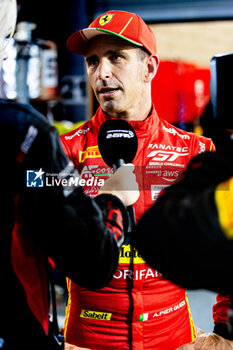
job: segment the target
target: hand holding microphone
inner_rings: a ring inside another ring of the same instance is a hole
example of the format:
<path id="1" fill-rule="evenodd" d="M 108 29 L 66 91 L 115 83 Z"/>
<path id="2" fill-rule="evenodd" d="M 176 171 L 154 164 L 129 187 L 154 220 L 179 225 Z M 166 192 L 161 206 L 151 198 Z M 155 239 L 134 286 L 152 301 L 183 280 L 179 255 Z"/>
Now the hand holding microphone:
<path id="1" fill-rule="evenodd" d="M 135 220 L 134 209 L 131 205 L 135 203 L 139 196 L 138 185 L 136 181 L 136 177 L 133 173 L 134 168 L 134 164 L 125 165 L 123 164 L 132 163 L 137 151 L 138 143 L 135 131 L 127 121 L 118 119 L 110 119 L 112 120 L 107 120 L 101 125 L 98 136 L 98 142 L 99 150 L 105 163 L 113 168 L 115 172 L 105 183 L 101 190 L 103 194 L 103 191 L 108 191 L 107 193 L 115 194 L 121 199 L 128 208 L 128 214 L 130 218 L 130 224 L 129 233 L 135 225 Z"/>
<path id="2" fill-rule="evenodd" d="M 137 200 L 139 196 L 138 183 L 137 183 L 135 174 L 133 172 L 135 167 L 132 163 L 128 163 L 123 165 L 119 168 L 116 171 L 108 180 L 106 180 L 99 193 L 100 194 L 107 193 L 118 196 L 127 207 L 133 205 Z"/>

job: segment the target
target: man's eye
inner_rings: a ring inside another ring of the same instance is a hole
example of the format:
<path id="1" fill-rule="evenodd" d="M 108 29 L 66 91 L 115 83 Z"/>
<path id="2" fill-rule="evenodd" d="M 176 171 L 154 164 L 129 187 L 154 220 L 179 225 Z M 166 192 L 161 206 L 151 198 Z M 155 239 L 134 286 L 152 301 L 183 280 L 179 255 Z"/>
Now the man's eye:
<path id="1" fill-rule="evenodd" d="M 98 64 L 98 60 L 96 59 L 91 59 L 87 61 L 89 67 L 96 67 Z"/>
<path id="2" fill-rule="evenodd" d="M 110 60 L 113 61 L 119 61 L 122 57 L 120 55 L 116 54 L 112 55 L 111 54 Z"/>
<path id="3" fill-rule="evenodd" d="M 98 61 L 96 60 L 92 60 L 94 61 L 91 61 L 89 65 L 92 66 L 92 67 L 97 65 L 98 63 Z"/>

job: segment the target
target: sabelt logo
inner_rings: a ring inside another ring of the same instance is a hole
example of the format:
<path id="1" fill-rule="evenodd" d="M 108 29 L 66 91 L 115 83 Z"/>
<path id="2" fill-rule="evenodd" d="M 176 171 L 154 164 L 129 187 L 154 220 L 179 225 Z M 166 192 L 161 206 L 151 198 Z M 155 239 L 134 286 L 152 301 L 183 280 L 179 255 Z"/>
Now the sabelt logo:
<path id="1" fill-rule="evenodd" d="M 88 158 L 101 158 L 101 155 L 99 151 L 98 146 L 93 146 L 89 147 L 86 147 L 88 148 L 84 151 L 79 151 L 79 162 L 82 163 Z"/>
<path id="2" fill-rule="evenodd" d="M 107 321 L 111 320 L 112 313 L 101 312 L 88 310 L 84 309 L 82 309 L 80 315 L 80 317 L 84 318 L 100 320 L 107 320 Z"/>

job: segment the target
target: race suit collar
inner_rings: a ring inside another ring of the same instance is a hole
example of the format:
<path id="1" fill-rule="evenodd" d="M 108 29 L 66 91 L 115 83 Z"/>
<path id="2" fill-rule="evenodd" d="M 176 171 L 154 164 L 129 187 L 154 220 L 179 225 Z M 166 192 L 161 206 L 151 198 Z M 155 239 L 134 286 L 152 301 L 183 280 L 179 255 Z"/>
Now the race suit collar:
<path id="1" fill-rule="evenodd" d="M 150 115 L 143 121 L 129 121 L 130 125 L 133 127 L 136 132 L 138 137 L 142 137 L 146 135 L 151 134 L 155 135 L 158 129 L 159 118 L 155 109 L 153 105 L 152 108 Z M 114 119 L 116 118 L 111 117 L 107 114 L 99 107 L 96 113 L 92 119 L 93 125 L 96 130 L 99 130 L 100 127 L 105 120 Z"/>

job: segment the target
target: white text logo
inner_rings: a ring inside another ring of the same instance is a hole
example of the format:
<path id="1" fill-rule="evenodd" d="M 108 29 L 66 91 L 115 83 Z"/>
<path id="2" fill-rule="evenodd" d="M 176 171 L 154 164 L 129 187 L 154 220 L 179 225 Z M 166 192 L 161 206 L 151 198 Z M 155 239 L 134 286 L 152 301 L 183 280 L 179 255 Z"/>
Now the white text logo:
<path id="1" fill-rule="evenodd" d="M 170 162 L 175 161 L 178 157 L 182 156 L 186 156 L 190 154 L 188 152 L 184 153 L 180 153 L 175 151 L 171 151 L 153 150 L 155 151 L 151 151 L 149 155 L 147 156 L 152 158 L 152 160 L 157 161 L 166 161 Z"/>

